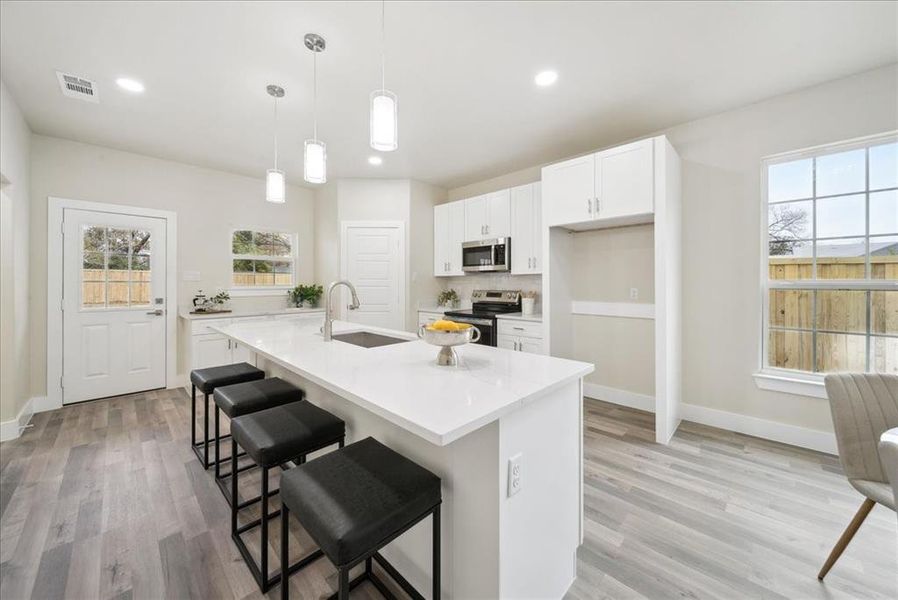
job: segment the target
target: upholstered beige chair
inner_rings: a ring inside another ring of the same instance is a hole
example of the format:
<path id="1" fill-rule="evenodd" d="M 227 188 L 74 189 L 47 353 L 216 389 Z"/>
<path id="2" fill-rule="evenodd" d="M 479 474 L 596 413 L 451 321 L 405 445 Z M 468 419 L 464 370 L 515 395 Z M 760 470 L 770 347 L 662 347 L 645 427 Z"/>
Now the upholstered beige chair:
<path id="1" fill-rule="evenodd" d="M 879 447 L 880 458 L 888 479 L 890 480 L 892 486 L 893 494 L 896 504 L 898 504 L 898 427 L 885 431 L 880 438 Z M 896 518 L 898 518 L 898 511 L 896 511 Z"/>
<path id="2" fill-rule="evenodd" d="M 892 375 L 847 373 L 843 374 L 830 374 L 825 377 L 825 384 L 831 408 L 841 465 L 851 485 L 866 498 L 833 549 L 818 575 L 818 579 L 822 580 L 840 556 L 876 503 L 881 504 L 896 511 L 896 500 L 879 457 L 878 444 L 881 435 L 887 430 L 898 426 L 898 376 Z"/>

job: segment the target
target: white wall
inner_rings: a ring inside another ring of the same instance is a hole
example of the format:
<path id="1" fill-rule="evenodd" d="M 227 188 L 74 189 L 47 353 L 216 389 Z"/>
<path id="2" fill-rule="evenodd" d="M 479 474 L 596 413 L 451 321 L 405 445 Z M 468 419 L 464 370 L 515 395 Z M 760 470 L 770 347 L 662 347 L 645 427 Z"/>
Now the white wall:
<path id="1" fill-rule="evenodd" d="M 407 264 L 405 329 L 414 330 L 417 326 L 417 305 L 434 305 L 440 286 L 432 272 L 433 232 L 433 206 L 445 200 L 446 192 L 441 188 L 408 179 L 339 179 L 324 186 L 316 191 L 316 233 L 320 238 L 316 241 L 319 257 L 316 264 L 318 278 L 326 284 L 340 277 L 340 223 L 347 221 L 402 221 L 406 228 L 406 258 Z"/>
<path id="2" fill-rule="evenodd" d="M 898 129 L 898 65 L 891 65 L 709 117 L 644 135 L 666 134 L 682 159 L 683 193 L 683 402 L 817 430 L 832 431 L 829 407 L 825 400 L 758 390 L 750 376 L 757 370 L 760 339 L 760 161 L 764 156 Z M 584 326 L 578 351 L 601 360 L 603 349 L 620 340 L 639 339 L 641 325 L 635 322 L 628 325 L 593 324 L 590 331 Z M 539 179 L 539 165 L 496 178 L 449 190 L 449 199 L 457 199 Z M 648 264 L 634 265 L 633 280 L 648 279 Z M 609 377 L 620 377 L 607 357 L 594 377 L 600 377 L 607 365 Z M 650 372 L 649 354 L 641 368 Z M 647 393 L 648 385 L 630 390 Z"/>
<path id="3" fill-rule="evenodd" d="M 212 291 L 230 286 L 230 231 L 237 228 L 251 228 L 284 230 L 299 233 L 299 281 L 314 281 L 314 191 L 289 184 L 286 204 L 276 205 L 264 201 L 264 180 L 247 177 L 56 138 L 34 135 L 32 139 L 31 220 L 31 267 L 32 311 L 31 386 L 33 395 L 44 395 L 46 386 L 47 196 L 152 208 L 173 211 L 178 214 L 178 307 L 186 307 L 196 290 Z M 275 296 L 259 298 L 236 298 L 231 301 L 235 309 L 259 306 L 269 308 L 286 307 L 286 294 L 279 292 Z M 184 282 L 180 275 L 185 271 L 199 271 L 201 278 L 199 282 Z M 179 348 L 185 348 L 187 332 L 179 327 Z M 179 373 L 186 374 L 183 352 L 179 358 Z"/>
<path id="4" fill-rule="evenodd" d="M 16 418 L 31 396 L 30 375 L 31 371 L 30 356 L 31 349 L 29 267 L 29 225 L 31 218 L 30 193 L 30 173 L 31 132 L 4 82 L 0 81 L 0 173 L 2 180 L 3 205 L 0 214 L 0 239 L 0 330 L 0 421 L 9 421 Z"/>

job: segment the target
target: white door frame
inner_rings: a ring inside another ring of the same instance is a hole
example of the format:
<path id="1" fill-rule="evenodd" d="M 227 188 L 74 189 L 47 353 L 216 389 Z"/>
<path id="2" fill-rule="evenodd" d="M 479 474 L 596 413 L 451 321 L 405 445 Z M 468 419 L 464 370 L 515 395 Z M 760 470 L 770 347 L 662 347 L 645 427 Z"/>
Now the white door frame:
<path id="1" fill-rule="evenodd" d="M 397 229 L 399 234 L 399 283 L 401 287 L 399 305 L 402 327 L 402 331 L 408 327 L 406 308 L 408 301 L 408 288 L 406 276 L 407 266 L 407 259 L 406 250 L 407 244 L 405 223 L 401 221 L 341 221 L 340 260 L 340 279 L 346 279 L 348 271 L 348 229 L 353 228 L 390 228 Z M 340 318 L 344 318 L 344 302 L 341 302 L 339 314 Z"/>
<path id="2" fill-rule="evenodd" d="M 175 212 L 124 205 L 84 201 L 49 196 L 48 200 L 47 261 L 47 399 L 46 410 L 62 407 L 63 391 L 61 386 L 63 371 L 63 314 L 62 310 L 63 294 L 63 218 L 65 209 L 71 209 L 158 218 L 165 220 L 166 240 L 166 306 L 165 310 L 166 352 L 165 382 L 168 389 L 179 387 L 177 379 L 177 310 L 178 306 L 177 287 L 177 216 Z"/>

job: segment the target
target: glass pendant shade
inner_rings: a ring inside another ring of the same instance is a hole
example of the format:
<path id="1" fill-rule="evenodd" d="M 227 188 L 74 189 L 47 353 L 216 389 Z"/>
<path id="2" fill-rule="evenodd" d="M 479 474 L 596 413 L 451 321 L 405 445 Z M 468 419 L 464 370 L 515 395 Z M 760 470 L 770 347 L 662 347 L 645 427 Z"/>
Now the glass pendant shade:
<path id="1" fill-rule="evenodd" d="M 325 143 L 315 139 L 310 139 L 305 141 L 304 148 L 304 180 L 310 183 L 326 183 L 326 147 Z"/>
<path id="2" fill-rule="evenodd" d="M 398 147 L 398 104 L 396 95 L 388 90 L 383 89 L 372 92 L 370 98 L 370 146 L 374 149 L 380 151 L 395 151 Z"/>
<path id="3" fill-rule="evenodd" d="M 266 173 L 266 201 L 274 203 L 285 203 L 285 176 L 283 171 L 276 169 L 268 169 Z"/>

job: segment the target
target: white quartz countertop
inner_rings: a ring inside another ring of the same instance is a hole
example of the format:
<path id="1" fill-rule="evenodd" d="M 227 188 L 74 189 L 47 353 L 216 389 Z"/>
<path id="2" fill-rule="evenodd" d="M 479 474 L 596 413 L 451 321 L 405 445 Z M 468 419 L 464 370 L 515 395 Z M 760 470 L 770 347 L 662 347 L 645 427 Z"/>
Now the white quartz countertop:
<path id="1" fill-rule="evenodd" d="M 324 314 L 324 308 L 283 308 L 285 309 L 251 310 L 245 310 L 226 312 L 220 312 L 193 314 L 186 310 L 181 310 L 178 315 L 183 319 L 188 320 L 221 319 L 262 316 L 299 315 L 308 314 Z"/>
<path id="2" fill-rule="evenodd" d="M 498 314 L 497 317 L 499 319 L 507 319 L 512 320 L 527 321 L 542 322 L 542 313 L 536 313 L 525 315 L 520 312 L 515 313 L 506 313 Z"/>
<path id="3" fill-rule="evenodd" d="M 593 364 L 472 344 L 456 348 L 460 359 L 458 367 L 438 367 L 435 360 L 439 348 L 428 344 L 411 334 L 338 321 L 334 321 L 334 333 L 367 330 L 414 340 L 376 348 L 365 348 L 338 341 L 324 342 L 317 322 L 289 321 L 237 322 L 212 328 L 250 348 L 258 354 L 436 445 L 443 446 L 556 389 L 593 371 Z"/>

